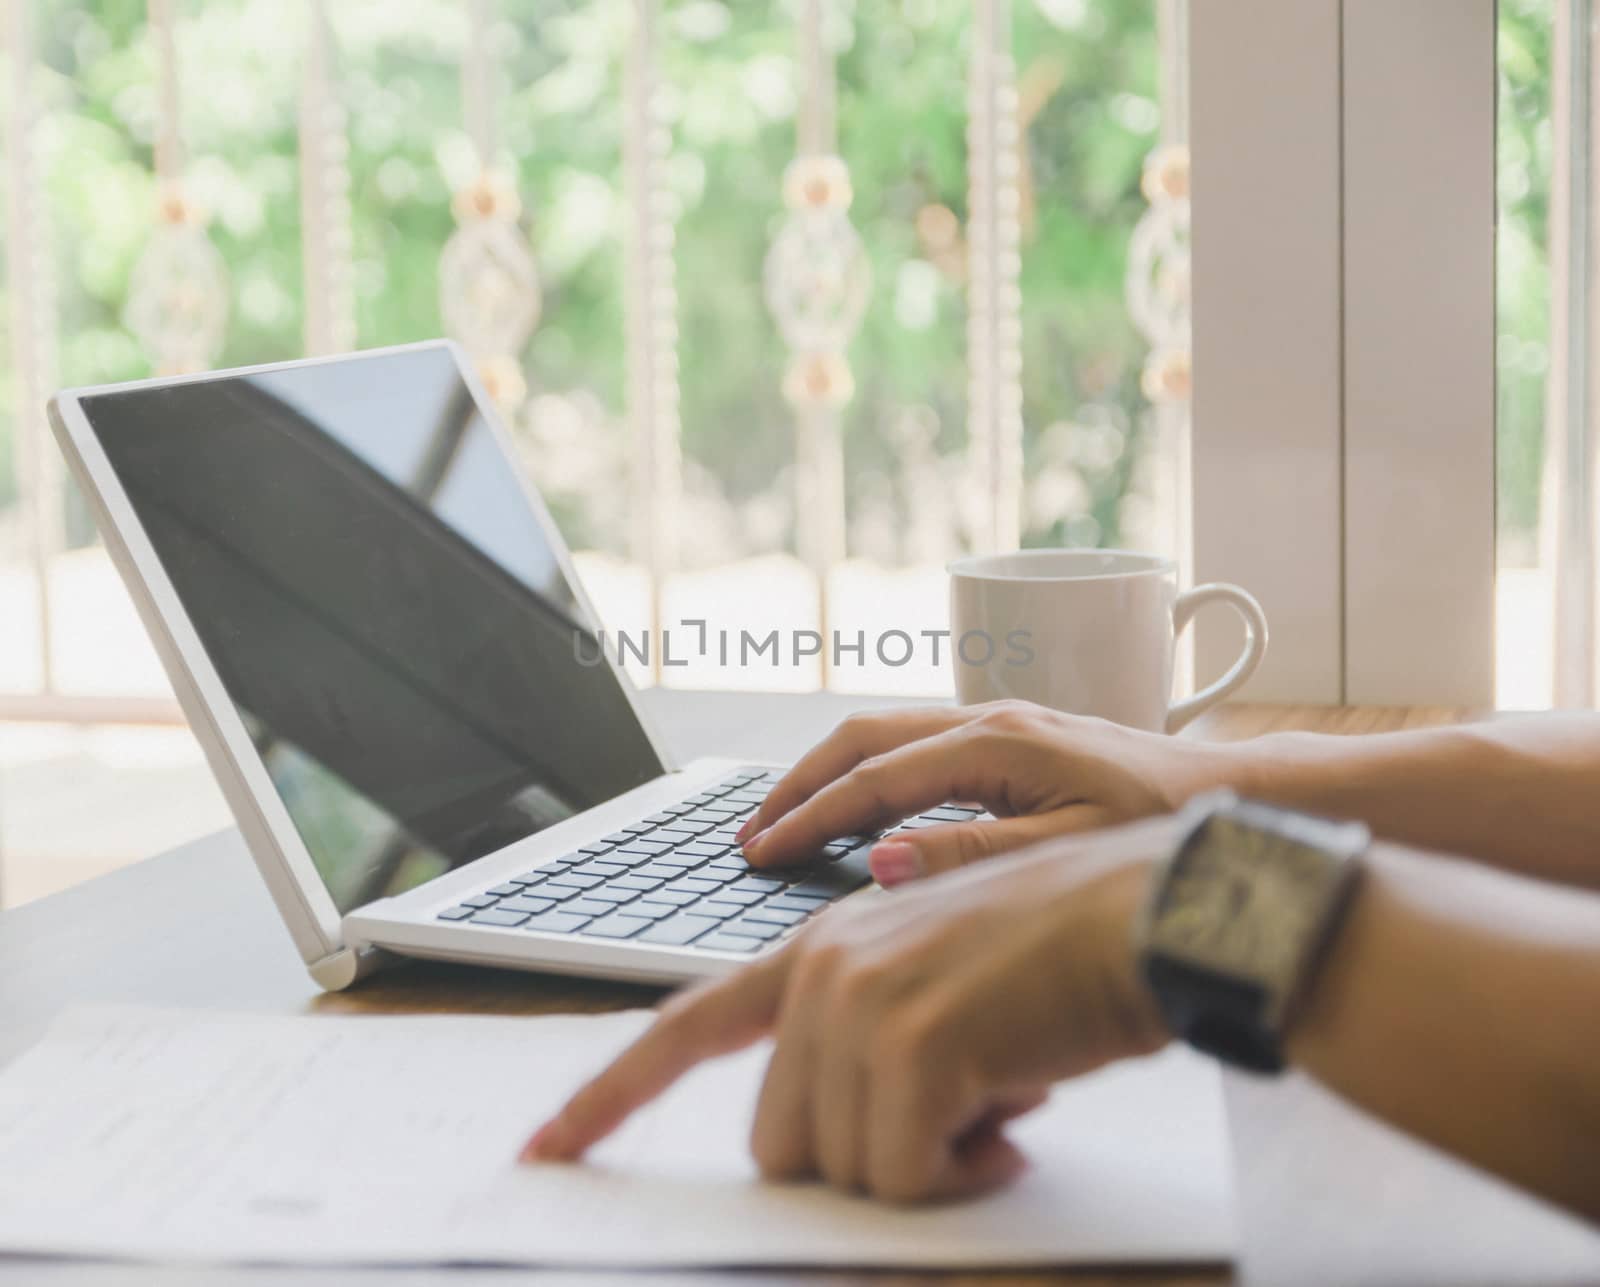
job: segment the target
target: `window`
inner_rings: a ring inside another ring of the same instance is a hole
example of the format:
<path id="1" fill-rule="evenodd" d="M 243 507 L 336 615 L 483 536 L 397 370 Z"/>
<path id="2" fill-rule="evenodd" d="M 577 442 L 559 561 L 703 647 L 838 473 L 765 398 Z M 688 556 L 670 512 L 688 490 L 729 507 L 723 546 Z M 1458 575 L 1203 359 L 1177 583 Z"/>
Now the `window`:
<path id="1" fill-rule="evenodd" d="M 1177 460 L 1187 416 L 1187 205 L 1181 7 L 1169 0 L 864 0 L 857 4 L 606 3 L 309 4 L 300 23 L 266 0 L 152 4 L 147 15 L 89 0 L 48 0 L 12 78 L 16 253 L 11 276 L 36 324 L 13 335 L 12 398 L 44 388 L 455 333 L 477 355 L 606 611 L 622 629 L 711 615 L 734 626 L 879 630 L 890 616 L 932 623 L 943 616 L 942 563 L 972 545 L 1036 543 L 1178 547 Z M 20 415 L 6 452 L 14 620 L 35 619 L 1 663 L 7 692 L 105 696 L 162 692 L 131 618 L 124 662 L 69 661 L 75 619 L 117 599 L 80 507 L 62 499 L 54 451 Z M 743 677 L 756 686 L 946 689 L 939 667 L 829 666 L 824 661 Z M 714 658 L 673 682 L 719 682 Z"/>
<path id="2" fill-rule="evenodd" d="M 1499 163 L 1502 213 L 1498 363 L 1500 375 L 1502 701 L 1519 706 L 1594 706 L 1597 695 L 1597 600 L 1600 596 L 1600 514 L 1595 471 L 1600 458 L 1592 368 L 1595 335 L 1594 32 L 1592 5 L 1585 0 L 1522 0 L 1500 6 L 1501 117 Z"/>

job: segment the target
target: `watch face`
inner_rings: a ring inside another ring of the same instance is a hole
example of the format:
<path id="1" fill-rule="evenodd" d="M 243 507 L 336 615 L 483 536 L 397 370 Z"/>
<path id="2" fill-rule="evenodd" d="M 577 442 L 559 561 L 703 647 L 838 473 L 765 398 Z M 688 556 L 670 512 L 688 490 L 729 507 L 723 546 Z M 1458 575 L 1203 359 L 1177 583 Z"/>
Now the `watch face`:
<path id="1" fill-rule="evenodd" d="M 1307 938 L 1317 924 L 1339 870 L 1327 855 L 1219 814 L 1179 858 L 1156 911 L 1153 938 L 1162 947 L 1199 963 L 1271 983 L 1288 981 L 1297 969 Z"/>

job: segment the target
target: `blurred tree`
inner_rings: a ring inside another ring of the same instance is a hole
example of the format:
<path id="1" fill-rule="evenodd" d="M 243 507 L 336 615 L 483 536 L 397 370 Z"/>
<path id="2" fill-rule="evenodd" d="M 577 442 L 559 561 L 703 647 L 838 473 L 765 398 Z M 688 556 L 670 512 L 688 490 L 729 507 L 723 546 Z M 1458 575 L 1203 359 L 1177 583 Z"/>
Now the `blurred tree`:
<path id="1" fill-rule="evenodd" d="M 1501 0 L 1499 11 L 1498 193 L 1500 210 L 1497 264 L 1497 339 L 1499 522 L 1502 564 L 1535 564 L 1538 556 L 1537 537 L 1543 457 L 1546 380 L 1550 362 L 1549 189 L 1552 162 L 1551 81 L 1554 0 Z"/>
<path id="2" fill-rule="evenodd" d="M 1037 506 L 1029 540 L 1115 542 L 1148 430 L 1137 379 L 1144 350 L 1122 303 L 1128 237 L 1143 208 L 1138 176 L 1159 124 L 1152 0 L 1096 0 L 1054 5 L 1056 24 L 1018 0 L 1014 47 L 1030 99 L 1024 262 L 1024 375 L 1029 471 L 1056 470 L 1055 504 Z M 870 553 L 898 557 L 921 509 L 944 504 L 931 479 L 958 486 L 965 417 L 963 250 L 967 4 L 960 0 L 840 0 L 837 27 L 840 135 L 875 281 L 870 309 L 850 356 L 859 387 L 845 417 L 852 511 L 888 507 L 889 521 L 858 526 Z M 674 118 L 684 442 L 691 484 L 718 493 L 744 551 L 791 543 L 784 476 L 792 455 L 790 413 L 779 392 L 786 355 L 762 300 L 761 266 L 781 208 L 779 180 L 793 149 L 793 14 L 785 3 L 666 0 L 663 53 Z M 504 0 L 495 39 L 505 73 L 498 106 L 502 141 L 525 202 L 546 291 L 544 318 L 525 356 L 536 408 L 541 394 L 580 394 L 594 414 L 588 433 L 619 445 L 623 402 L 619 139 L 625 0 Z M 152 206 L 153 60 L 141 0 L 42 0 L 38 26 L 45 69 L 43 147 L 61 300 L 61 379 L 74 383 L 112 381 L 149 373 L 123 321 L 129 272 L 147 236 Z M 341 94 L 349 110 L 359 343 L 370 346 L 438 334 L 437 255 L 451 228 L 449 196 L 475 163 L 461 127 L 458 65 L 465 7 L 446 0 L 340 0 L 333 8 Z M 180 44 L 193 193 L 212 213 L 211 233 L 231 269 L 235 302 L 223 363 L 268 361 L 298 354 L 302 321 L 296 128 L 301 10 L 280 0 L 182 0 Z M 1542 280 L 1548 153 L 1549 0 L 1502 0 L 1501 523 L 1515 535 L 1536 521 L 1546 313 Z M 611 546 L 621 540 L 613 515 L 557 488 L 556 511 L 574 544 Z M 0 440 L 0 498 L 9 486 L 10 449 Z M 918 451 L 944 470 L 907 470 Z"/>

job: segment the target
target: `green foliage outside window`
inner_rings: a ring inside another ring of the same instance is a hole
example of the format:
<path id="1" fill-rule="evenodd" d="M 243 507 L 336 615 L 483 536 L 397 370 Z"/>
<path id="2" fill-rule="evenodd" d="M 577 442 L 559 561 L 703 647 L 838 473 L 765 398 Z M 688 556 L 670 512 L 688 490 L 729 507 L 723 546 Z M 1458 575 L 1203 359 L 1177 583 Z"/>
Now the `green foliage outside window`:
<path id="1" fill-rule="evenodd" d="M 1075 457 L 1075 513 L 1038 517 L 1029 540 L 1119 540 L 1120 508 L 1147 431 L 1137 378 L 1145 350 L 1122 301 L 1128 236 L 1142 209 L 1140 165 L 1156 140 L 1156 46 L 1151 0 L 1086 0 L 1074 28 L 1057 27 L 1019 0 L 1014 44 L 1029 111 L 1024 278 L 1025 411 L 1029 472 L 1050 467 L 1051 426 L 1090 426 L 1110 448 Z M 663 17 L 665 81 L 673 87 L 684 452 L 736 502 L 770 489 L 794 456 L 789 410 L 779 392 L 786 357 L 761 295 L 762 260 L 782 212 L 779 181 L 793 148 L 793 36 L 788 5 L 666 0 Z M 965 433 L 964 302 L 959 256 L 931 249 L 917 219 L 932 207 L 964 217 L 968 5 L 959 0 L 847 0 L 839 6 L 839 130 L 874 279 L 871 308 L 850 354 L 858 391 L 845 416 L 852 501 L 894 475 L 905 419 L 926 426 L 938 453 L 957 459 Z M 623 402 L 620 101 L 626 11 L 622 0 L 504 0 L 497 39 L 504 69 L 497 111 L 504 153 L 515 168 L 545 286 L 544 319 L 523 356 L 533 392 L 589 390 L 618 435 Z M 40 0 L 41 164 L 60 304 L 60 379 L 77 384 L 148 375 L 148 363 L 123 323 L 130 272 L 151 228 L 154 64 L 142 0 Z M 370 347 L 439 333 L 437 258 L 452 228 L 449 195 L 473 164 L 461 127 L 459 68 L 465 6 L 442 0 L 341 0 L 332 7 L 339 49 L 339 93 L 349 112 L 359 343 Z M 297 116 L 301 8 L 275 0 L 183 0 L 181 43 L 190 181 L 233 278 L 233 310 L 222 365 L 277 360 L 302 349 Z M 1536 526 L 1548 316 L 1545 281 L 1550 0 L 1502 0 L 1500 332 L 1502 527 L 1521 541 Z M 555 498 L 573 542 L 618 547 L 623 533 L 595 526 L 579 497 Z M 0 422 L 0 500 L 13 495 L 8 398 Z"/>

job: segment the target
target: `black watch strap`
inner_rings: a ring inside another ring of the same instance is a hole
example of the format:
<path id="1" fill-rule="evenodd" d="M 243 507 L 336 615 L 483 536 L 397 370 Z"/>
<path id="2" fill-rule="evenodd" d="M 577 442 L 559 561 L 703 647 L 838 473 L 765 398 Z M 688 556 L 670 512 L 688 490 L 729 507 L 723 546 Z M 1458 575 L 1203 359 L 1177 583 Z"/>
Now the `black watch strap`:
<path id="1" fill-rule="evenodd" d="M 1160 1007 L 1165 1022 L 1175 1036 L 1199 1050 L 1246 1070 L 1265 1075 L 1283 1072 L 1287 1064 L 1280 1044 L 1265 1022 L 1268 997 L 1259 985 L 1164 956 L 1146 956 L 1142 962 L 1143 974 Z"/>

